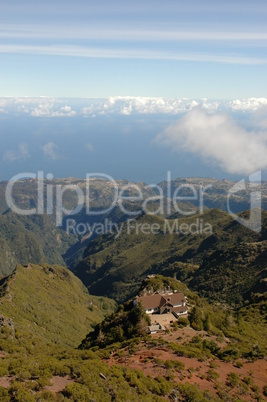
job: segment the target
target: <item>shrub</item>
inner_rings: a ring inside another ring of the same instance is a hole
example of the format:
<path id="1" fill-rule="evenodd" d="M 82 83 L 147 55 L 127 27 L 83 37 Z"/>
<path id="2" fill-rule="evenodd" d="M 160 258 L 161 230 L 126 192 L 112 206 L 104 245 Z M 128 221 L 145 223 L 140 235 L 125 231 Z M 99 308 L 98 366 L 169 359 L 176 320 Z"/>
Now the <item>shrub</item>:
<path id="1" fill-rule="evenodd" d="M 174 331 L 177 331 L 178 329 L 178 325 L 177 321 L 175 321 L 172 323 L 172 327 Z"/>
<path id="2" fill-rule="evenodd" d="M 35 402 L 35 398 L 31 392 L 23 384 L 16 382 L 11 386 L 9 390 L 9 394 L 12 395 L 12 401 L 17 402 Z"/>
<path id="3" fill-rule="evenodd" d="M 9 402 L 10 400 L 8 393 L 8 391 L 4 388 L 0 386 L 0 398 L 1 402 Z"/>
<path id="4" fill-rule="evenodd" d="M 185 366 L 184 363 L 176 360 L 166 360 L 164 363 L 165 367 L 168 369 L 176 369 L 178 371 L 184 370 Z"/>
<path id="5" fill-rule="evenodd" d="M 187 317 L 179 317 L 178 324 L 178 326 L 182 328 L 185 327 L 190 324 L 190 323 Z"/>
<path id="6" fill-rule="evenodd" d="M 36 389 L 40 390 L 46 386 L 49 385 L 51 385 L 51 382 L 49 378 L 45 377 L 41 377 L 37 380 L 37 384 Z"/>
<path id="7" fill-rule="evenodd" d="M 73 401 L 86 402 L 91 401 L 89 389 L 84 385 L 78 383 L 74 383 L 66 386 L 66 387 L 62 392 L 63 395 L 67 398 Z"/>
<path id="8" fill-rule="evenodd" d="M 254 384 L 251 386 L 252 391 L 256 393 L 260 393 L 260 389 L 258 385 Z"/>
<path id="9" fill-rule="evenodd" d="M 199 307 L 195 306 L 189 313 L 188 318 L 193 329 L 198 330 L 203 330 L 203 326 L 202 315 L 201 309 Z"/>
<path id="10" fill-rule="evenodd" d="M 8 369 L 5 367 L 0 367 L 0 377 L 1 377 L 5 376 L 9 374 Z"/>
<path id="11" fill-rule="evenodd" d="M 180 384 L 179 383 L 178 388 L 183 398 L 182 400 L 184 400 L 188 402 L 203 402 L 207 400 L 204 396 L 202 392 L 194 385 L 191 384 L 187 382 L 184 384 Z"/>
<path id="12" fill-rule="evenodd" d="M 246 383 L 242 382 L 240 383 L 239 384 L 239 390 L 241 395 L 246 394 L 248 393 L 250 389 L 248 385 Z"/>
<path id="13" fill-rule="evenodd" d="M 220 377 L 218 373 L 214 370 L 213 369 L 209 369 L 207 373 L 207 379 L 209 380 L 213 380 L 213 381 L 219 378 Z"/>
<path id="14" fill-rule="evenodd" d="M 157 376 L 159 377 L 156 377 L 156 380 L 159 384 L 159 391 L 160 389 L 159 395 L 165 396 L 163 395 L 168 395 L 171 390 L 173 387 L 173 385 L 168 381 L 162 377 L 161 376 Z"/>
<path id="15" fill-rule="evenodd" d="M 25 368 L 23 368 L 18 371 L 17 372 L 17 380 L 22 382 L 29 379 L 30 377 L 31 376 L 29 371 L 24 369 Z"/>
<path id="16" fill-rule="evenodd" d="M 41 391 L 43 392 L 39 392 L 36 396 L 36 400 L 37 402 L 41 402 L 45 401 L 52 402 L 56 401 L 55 397 L 52 392 L 48 391 Z"/>
<path id="17" fill-rule="evenodd" d="M 205 350 L 209 350 L 213 355 L 217 355 L 220 350 L 220 349 L 216 343 L 212 340 L 205 339 L 203 342 L 203 349 Z"/>
<path id="18" fill-rule="evenodd" d="M 213 369 L 218 367 L 218 365 L 215 361 L 211 361 L 210 364 L 210 368 L 214 368 Z"/>
<path id="19" fill-rule="evenodd" d="M 241 357 L 241 355 L 240 350 L 239 350 L 235 348 L 230 347 L 226 347 L 225 349 L 219 351 L 218 354 L 219 358 L 220 358 L 225 361 L 232 361 L 237 359 Z"/>
<path id="20" fill-rule="evenodd" d="M 239 382 L 239 378 L 238 374 L 237 374 L 233 372 L 232 372 L 228 374 L 227 378 L 227 382 L 230 387 L 235 387 Z"/>
<path id="21" fill-rule="evenodd" d="M 260 348 L 256 345 L 257 346 L 254 346 L 252 350 L 244 355 L 247 359 L 251 361 L 255 361 L 255 360 L 264 358 L 264 354 Z"/>
<path id="22" fill-rule="evenodd" d="M 58 363 L 60 364 L 56 364 L 53 369 L 53 375 L 64 376 L 71 374 L 71 368 L 66 365 L 62 364 Z"/>
<path id="23" fill-rule="evenodd" d="M 244 383 L 250 386 L 253 384 L 253 379 L 250 377 L 244 377 L 242 380 Z"/>

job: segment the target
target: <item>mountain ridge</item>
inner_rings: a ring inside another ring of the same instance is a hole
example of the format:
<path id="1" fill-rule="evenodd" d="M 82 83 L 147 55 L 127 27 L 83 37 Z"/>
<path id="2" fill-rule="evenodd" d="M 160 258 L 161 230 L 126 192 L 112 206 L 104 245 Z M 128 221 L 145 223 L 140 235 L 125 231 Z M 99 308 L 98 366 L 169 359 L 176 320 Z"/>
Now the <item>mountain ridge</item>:
<path id="1" fill-rule="evenodd" d="M 126 228 L 118 238 L 113 235 L 108 235 L 97 238 L 88 245 L 84 258 L 77 266 L 73 273 L 80 277 L 91 293 L 100 295 L 104 288 L 107 295 L 120 302 L 132 296 L 137 289 L 142 279 L 148 274 L 162 274 L 166 276 L 174 276 L 190 284 L 203 262 L 203 258 L 209 259 L 218 249 L 223 253 L 229 248 L 238 246 L 240 241 L 251 243 L 264 241 L 266 237 L 267 213 L 263 211 L 262 219 L 263 227 L 262 233 L 253 232 L 234 221 L 230 215 L 220 210 L 212 209 L 204 212 L 204 214 L 180 219 L 180 223 L 194 224 L 200 216 L 212 223 L 213 233 L 207 234 L 164 233 L 163 225 L 165 221 L 161 218 L 144 215 L 136 219 L 137 225 L 160 224 L 161 229 L 157 235 L 140 233 L 127 233 Z M 216 267 L 217 261 L 213 261 L 215 270 L 213 275 L 214 281 L 216 274 Z M 248 214 L 242 213 L 243 218 Z M 197 285 L 193 288 L 197 290 Z"/>

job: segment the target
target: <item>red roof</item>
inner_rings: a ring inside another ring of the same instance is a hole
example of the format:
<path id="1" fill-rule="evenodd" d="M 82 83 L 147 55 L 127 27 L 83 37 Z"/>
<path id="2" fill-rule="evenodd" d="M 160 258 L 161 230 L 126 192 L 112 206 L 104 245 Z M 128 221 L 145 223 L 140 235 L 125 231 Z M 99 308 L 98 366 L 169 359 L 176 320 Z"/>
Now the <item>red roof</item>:
<path id="1" fill-rule="evenodd" d="M 164 297 L 168 303 L 172 304 L 174 306 L 178 304 L 184 303 L 185 301 L 184 294 L 180 293 L 173 293 L 175 294 L 168 295 L 164 295 Z"/>
<path id="2" fill-rule="evenodd" d="M 154 295 L 138 297 L 137 300 L 141 302 L 146 310 L 149 309 L 153 309 L 161 307 L 166 303 L 166 300 L 159 294 L 154 294 Z"/>
<path id="3" fill-rule="evenodd" d="M 143 305 L 146 310 L 151 309 L 159 308 L 163 306 L 163 305 L 167 303 L 172 305 L 173 306 L 180 304 L 185 302 L 184 294 L 180 293 L 174 293 L 176 294 L 165 295 L 167 294 L 161 295 L 163 294 L 144 295 L 146 296 L 137 297 L 137 301 L 140 301 Z"/>

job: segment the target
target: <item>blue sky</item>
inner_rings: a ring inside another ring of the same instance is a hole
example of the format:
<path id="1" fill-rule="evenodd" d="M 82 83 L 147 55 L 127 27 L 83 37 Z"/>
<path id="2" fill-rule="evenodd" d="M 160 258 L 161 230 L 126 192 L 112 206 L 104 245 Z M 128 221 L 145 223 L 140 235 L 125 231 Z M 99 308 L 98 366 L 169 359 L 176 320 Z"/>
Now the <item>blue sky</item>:
<path id="1" fill-rule="evenodd" d="M 173 177 L 186 176 L 243 177 L 261 169 L 267 174 L 267 0 L 228 0 L 224 1 L 206 0 L 146 0 L 54 1 L 24 0 L 0 0 L 0 179 L 8 179 L 17 172 L 43 170 L 58 176 L 72 176 L 85 177 L 86 173 L 98 170 L 116 177 L 157 182 L 164 179 L 168 170 L 173 171 Z"/>
<path id="2" fill-rule="evenodd" d="M 8 1 L 0 0 L 0 96 L 31 96 L 80 97 L 139 96 L 175 98 L 187 97 L 192 98 L 230 99 L 266 96 L 267 86 L 266 72 L 267 62 L 267 1 L 182 1 L 178 0 L 114 1 L 56 1 L 16 0 Z"/>

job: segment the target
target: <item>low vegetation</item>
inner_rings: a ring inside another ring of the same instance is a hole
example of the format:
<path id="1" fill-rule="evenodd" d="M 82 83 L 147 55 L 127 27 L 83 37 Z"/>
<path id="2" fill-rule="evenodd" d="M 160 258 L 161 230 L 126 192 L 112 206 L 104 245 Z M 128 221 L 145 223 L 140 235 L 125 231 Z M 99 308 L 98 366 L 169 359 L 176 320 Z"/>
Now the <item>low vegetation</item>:
<path id="1" fill-rule="evenodd" d="M 141 305 L 134 307 L 132 301 L 126 302 L 114 311 L 115 303 L 105 298 L 91 296 L 77 278 L 65 268 L 46 265 L 19 266 L 12 275 L 0 282 L 1 307 L 0 328 L 0 401 L 79 401 L 119 401 L 123 400 L 142 401 L 180 400 L 185 401 L 224 401 L 227 394 L 227 387 L 235 392 L 240 389 L 259 397 L 264 395 L 265 389 L 259 390 L 254 382 L 248 382 L 247 377 L 238 376 L 230 371 L 225 384 L 219 386 L 219 374 L 216 361 L 236 362 L 236 368 L 241 358 L 252 361 L 262 357 L 267 352 L 264 348 L 264 339 L 260 340 L 263 331 L 255 332 L 255 323 L 247 310 L 247 321 L 235 312 L 210 305 L 178 280 L 161 276 L 155 276 L 143 282 L 140 293 L 146 289 L 152 291 L 172 286 L 173 290 L 183 291 L 187 298 L 190 311 L 188 318 L 183 317 L 178 320 L 177 327 L 172 327 L 169 332 L 177 333 L 190 325 L 196 335 L 189 340 L 179 341 L 168 341 L 163 338 L 155 338 L 147 334 L 147 327 L 150 322 Z M 166 359 L 154 358 L 154 366 L 165 371 L 154 376 L 145 375 L 143 370 L 131 368 L 126 364 L 110 363 L 116 355 L 117 359 L 136 354 L 142 345 L 146 345 L 146 351 L 157 349 L 171 351 L 173 358 Z M 206 380 L 212 382 L 218 389 L 216 395 L 199 388 L 183 379 L 190 379 L 197 371 L 192 367 L 186 368 L 180 357 L 196 359 L 200 362 L 210 361 L 210 366 L 205 376 Z M 62 378 L 63 385 L 56 393 L 51 386 L 56 378 Z M 227 335 L 229 344 L 221 345 Z M 6 378 L 5 387 L 1 386 L 2 378 Z M 228 401 L 235 401 L 234 397 L 228 395 Z M 176 376 L 182 379 L 177 382 Z"/>
<path id="2" fill-rule="evenodd" d="M 150 319 L 140 303 L 135 308 L 132 301 L 120 306 L 117 312 L 107 318 L 95 327 L 94 332 L 88 334 L 81 344 L 79 348 L 88 348 L 93 346 L 104 347 L 116 343 L 143 336 L 147 333 L 147 329 L 150 324 Z"/>
<path id="3" fill-rule="evenodd" d="M 64 346 L 78 346 L 90 328 L 91 329 L 107 315 L 115 310 L 115 301 L 102 297 L 97 297 L 89 295 L 87 290 L 81 282 L 68 269 L 58 266 L 28 264 L 27 266 L 17 266 L 16 270 L 10 276 L 3 279 L 0 284 L 1 307 L 2 329 L 5 333 L 7 327 L 13 332 L 13 337 L 20 340 L 20 344 L 25 344 L 27 338 L 31 345 L 42 343 L 52 343 Z M 6 347 L 11 338 L 7 336 L 5 340 Z M 14 347 L 11 342 L 10 348 Z"/>

